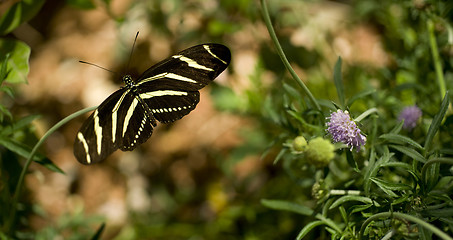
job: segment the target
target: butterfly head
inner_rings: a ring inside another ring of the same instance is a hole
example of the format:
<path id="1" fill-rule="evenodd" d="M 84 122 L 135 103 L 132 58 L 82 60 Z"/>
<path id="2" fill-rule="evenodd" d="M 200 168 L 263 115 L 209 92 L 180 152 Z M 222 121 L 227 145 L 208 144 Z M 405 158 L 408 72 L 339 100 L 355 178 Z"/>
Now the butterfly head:
<path id="1" fill-rule="evenodd" d="M 122 77 L 124 78 L 122 79 L 123 81 L 126 85 L 126 87 L 131 88 L 135 87 L 134 86 L 134 83 L 131 76 L 130 75 L 126 75 Z"/>

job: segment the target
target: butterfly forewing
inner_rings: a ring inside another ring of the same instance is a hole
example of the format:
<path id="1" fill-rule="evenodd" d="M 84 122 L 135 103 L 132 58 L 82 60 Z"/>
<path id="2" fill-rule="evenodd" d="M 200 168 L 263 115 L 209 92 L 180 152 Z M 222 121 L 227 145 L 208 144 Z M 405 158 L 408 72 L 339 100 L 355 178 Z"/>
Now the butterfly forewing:
<path id="1" fill-rule="evenodd" d="M 138 86 L 146 88 L 147 85 L 152 85 L 154 90 L 157 87 L 164 89 L 170 88 L 174 90 L 179 89 L 179 90 L 192 91 L 198 90 L 205 86 L 217 77 L 220 73 L 224 71 L 230 62 L 231 56 L 229 49 L 223 45 L 217 44 L 204 44 L 189 48 L 162 61 L 153 66 L 144 72 L 141 77 L 137 80 Z"/>
<path id="2" fill-rule="evenodd" d="M 126 76 L 123 80 L 127 84 L 104 101 L 94 113 L 83 124 L 76 137 L 74 145 L 74 153 L 79 162 L 86 164 L 96 163 L 104 159 L 119 148 L 124 151 L 130 151 L 146 141 L 151 136 L 157 120 L 164 123 L 172 122 L 181 118 L 191 112 L 198 105 L 200 95 L 198 90 L 210 83 L 228 66 L 231 56 L 228 48 L 219 44 L 204 44 L 189 48 L 162 61 L 145 71 L 135 84 Z"/>
<path id="3" fill-rule="evenodd" d="M 117 130 L 117 121 L 113 120 L 118 118 L 118 114 L 114 114 L 113 111 L 116 105 L 120 102 L 124 101 L 124 97 L 127 96 L 126 91 L 128 89 L 120 89 L 111 95 L 96 109 L 84 123 L 77 134 L 74 144 L 74 154 L 80 163 L 89 164 L 95 163 L 105 158 L 116 150 L 118 149 L 117 138 L 115 137 L 119 135 L 113 132 Z"/>

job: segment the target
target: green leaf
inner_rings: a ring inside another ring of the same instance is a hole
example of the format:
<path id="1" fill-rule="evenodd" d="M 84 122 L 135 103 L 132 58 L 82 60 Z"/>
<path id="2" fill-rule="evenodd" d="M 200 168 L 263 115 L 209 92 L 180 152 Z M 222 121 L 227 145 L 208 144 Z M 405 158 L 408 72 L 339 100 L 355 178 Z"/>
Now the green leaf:
<path id="1" fill-rule="evenodd" d="M 101 239 L 101 235 L 105 227 L 105 223 L 102 223 L 101 225 L 91 239 L 92 240 L 96 240 Z"/>
<path id="2" fill-rule="evenodd" d="M 0 138 L 0 145 L 1 145 L 13 152 L 25 158 L 29 158 L 31 152 L 31 148 L 21 143 L 11 139 Z M 52 171 L 64 174 L 64 171 L 59 168 L 49 159 L 43 156 L 37 155 L 35 154 L 33 157 L 33 161 L 43 166 Z"/>
<path id="3" fill-rule="evenodd" d="M 399 183 L 394 183 L 382 180 L 382 179 L 372 177 L 371 180 L 388 195 L 393 198 L 396 198 L 400 196 L 396 194 L 392 191 L 401 191 L 408 190 L 412 189 L 411 186 L 405 184 Z"/>
<path id="4" fill-rule="evenodd" d="M 419 150 L 422 150 L 423 147 L 419 144 L 410 138 L 408 137 L 397 134 L 390 133 L 388 134 L 384 134 L 378 137 L 387 141 L 403 145 L 407 144 L 406 143 L 412 146 L 413 146 Z"/>
<path id="5" fill-rule="evenodd" d="M 345 151 L 347 161 L 350 167 L 351 167 L 355 170 L 358 170 L 359 168 L 357 163 L 351 151 Z"/>
<path id="6" fill-rule="evenodd" d="M 71 6 L 82 9 L 86 10 L 93 9 L 96 7 L 92 1 L 90 0 L 66 0 L 66 3 Z"/>
<path id="7" fill-rule="evenodd" d="M 299 233 L 296 238 L 298 240 L 302 239 L 303 238 L 311 231 L 316 227 L 319 226 L 326 224 L 322 221 L 313 221 L 306 225 Z"/>
<path id="8" fill-rule="evenodd" d="M 18 1 L 7 10 L 0 18 L 0 35 L 5 35 L 11 32 L 23 23 L 28 21 L 36 15 L 39 11 L 45 2 L 45 0 L 22 0 Z"/>
<path id="9" fill-rule="evenodd" d="M 367 204 L 372 204 L 372 200 L 370 198 L 361 196 L 353 195 L 347 195 L 339 198 L 329 207 L 329 211 L 330 210 L 337 207 L 338 206 L 350 201 L 358 201 Z"/>
<path id="10" fill-rule="evenodd" d="M 343 109 L 345 106 L 345 102 L 344 87 L 342 79 L 342 75 L 341 71 L 342 61 L 341 57 L 339 57 L 335 65 L 334 69 L 334 73 L 333 75 L 334 81 L 336 88 L 340 104 L 340 105 Z"/>
<path id="11" fill-rule="evenodd" d="M 2 64 L 0 70 L 0 87 L 6 79 L 7 75 L 8 75 L 7 68 L 8 63 L 7 65 L 7 63 L 10 56 L 9 52 L 7 55 L 6 53 L 4 60 L 3 59 Z"/>
<path id="12" fill-rule="evenodd" d="M 370 95 L 376 92 L 376 89 L 372 89 L 370 90 L 366 90 L 358 93 L 353 96 L 347 101 L 347 105 L 345 106 L 350 106 L 357 100 L 363 98 L 368 95 Z"/>
<path id="13" fill-rule="evenodd" d="M 7 108 L 2 105 L 0 105 L 0 113 L 1 111 L 0 117 L 0 121 L 1 123 L 4 119 L 4 116 L 6 116 L 10 119 L 12 119 L 13 118 L 11 113 Z M 2 134 L 1 132 L 0 134 Z"/>
<path id="14" fill-rule="evenodd" d="M 292 97 L 298 99 L 296 98 L 301 98 L 301 94 L 296 89 L 290 85 L 285 83 L 283 83 L 283 88 L 285 91 L 286 92 Z"/>
<path id="15" fill-rule="evenodd" d="M 389 147 L 390 147 L 397 150 L 411 158 L 423 163 L 426 163 L 426 159 L 419 153 L 415 150 L 414 149 L 403 146 L 395 145 L 389 145 Z"/>
<path id="16" fill-rule="evenodd" d="M 352 214 L 357 212 L 362 213 L 363 213 L 363 211 L 369 208 L 375 206 L 372 204 L 367 204 L 363 205 L 355 205 L 350 208 L 350 213 Z"/>
<path id="17" fill-rule="evenodd" d="M 390 158 L 395 154 L 389 152 L 387 147 L 385 146 L 384 150 L 385 150 L 383 155 L 373 164 L 369 166 L 369 168 L 364 176 L 364 186 L 365 194 L 367 195 L 370 193 L 371 189 L 371 177 L 372 177 L 376 176 L 382 165 L 390 161 Z"/>
<path id="18" fill-rule="evenodd" d="M 1 139 L 0 137 L 0 145 L 1 145 L 13 152 L 25 158 L 28 158 L 31 152 L 31 149 L 27 146 L 23 144 L 12 139 L 2 137 Z M 36 155 L 33 158 L 34 161 L 38 161 L 43 159 L 42 158 Z"/>
<path id="19" fill-rule="evenodd" d="M 14 98 L 14 93 L 12 88 L 8 86 L 1 86 L 0 89 L 0 91 L 3 91 L 4 92 L 12 98 Z"/>
<path id="20" fill-rule="evenodd" d="M 305 206 L 291 202 L 287 201 L 279 200 L 274 200 L 262 199 L 260 203 L 269 208 L 277 210 L 281 210 L 294 212 L 299 214 L 309 216 L 313 214 L 313 210 Z"/>
<path id="21" fill-rule="evenodd" d="M 29 46 L 22 42 L 17 40 L 7 39 L 0 39 L 0 62 L 3 62 L 9 53 L 9 57 L 7 63 L 7 71 L 8 73 L 5 80 L 10 83 L 27 83 L 27 77 L 29 70 L 29 59 L 31 50 Z"/>
<path id="22" fill-rule="evenodd" d="M 6 128 L 0 133 L 0 136 L 8 136 L 19 130 L 24 128 L 25 127 L 29 126 L 29 125 L 31 122 L 39 117 L 39 115 L 30 115 L 25 117 L 24 117 L 19 120 Z"/>
<path id="23" fill-rule="evenodd" d="M 424 146 L 427 151 L 429 151 L 433 140 L 434 136 L 438 130 L 443 119 L 445 115 L 449 105 L 449 95 L 448 91 L 447 91 L 441 104 L 441 106 L 438 112 L 433 119 L 433 120 L 429 128 L 426 138 Z"/>
<path id="24" fill-rule="evenodd" d="M 404 121 L 400 121 L 390 132 L 391 133 L 396 134 L 400 132 L 404 124 Z"/>
<path id="25" fill-rule="evenodd" d="M 37 163 L 43 166 L 51 171 L 56 172 L 63 174 L 65 174 L 65 172 L 56 165 L 48 158 L 40 158 L 40 160 L 33 160 Z"/>

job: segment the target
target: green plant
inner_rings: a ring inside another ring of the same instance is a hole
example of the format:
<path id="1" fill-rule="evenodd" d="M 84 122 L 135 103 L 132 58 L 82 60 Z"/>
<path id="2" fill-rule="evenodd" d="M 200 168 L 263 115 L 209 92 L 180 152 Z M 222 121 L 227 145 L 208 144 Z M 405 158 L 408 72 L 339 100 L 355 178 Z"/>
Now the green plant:
<path id="1" fill-rule="evenodd" d="M 373 239 L 382 238 L 403 239 L 409 238 L 424 239 L 432 239 L 435 235 L 442 239 L 453 239 L 449 236 L 453 233 L 450 223 L 453 219 L 453 215 L 449 214 L 453 202 L 451 198 L 452 180 L 450 169 L 453 162 L 451 144 L 452 140 L 448 126 L 452 116 L 448 111 L 450 99 L 446 86 L 444 75 L 450 74 L 450 67 L 443 73 L 441 67 L 446 64 L 438 53 L 437 40 L 432 26 L 435 19 L 449 31 L 451 24 L 435 15 L 437 4 L 433 4 L 429 10 L 415 9 L 407 0 L 400 11 L 418 11 L 419 20 L 428 23 L 422 29 L 431 43 L 428 49 L 433 53 L 432 58 L 420 57 L 417 61 L 425 61 L 425 66 L 434 61 L 435 74 L 430 77 L 437 79 L 440 97 L 433 85 L 422 94 L 434 96 L 425 98 L 412 95 L 419 106 L 431 106 L 423 109 L 423 122 L 418 121 L 419 115 L 414 119 L 404 118 L 417 124 L 418 130 L 402 130 L 403 122 L 386 113 L 393 111 L 393 106 L 386 105 L 385 99 L 398 99 L 398 92 L 386 92 L 380 89 L 364 90 L 348 98 L 344 90 L 348 87 L 342 81 L 341 60 L 337 61 L 333 75 L 339 103 L 330 104 L 313 98 L 309 91 L 295 74 L 286 58 L 271 24 L 265 0 L 261 0 L 263 16 L 273 42 L 285 66 L 302 90 L 284 84 L 283 95 L 287 100 L 281 106 L 273 104 L 272 108 L 281 109 L 282 114 L 275 123 L 280 132 L 273 146 L 282 146 L 277 154 L 275 162 L 281 162 L 301 194 L 306 193 L 311 185 L 313 199 L 297 194 L 290 200 L 263 199 L 262 204 L 270 208 L 283 211 L 289 211 L 309 217 L 297 236 L 297 240 L 309 236 L 325 236 L 330 235 L 332 239 Z M 316 137 L 322 136 L 329 137 L 325 131 L 325 120 L 329 113 L 338 109 L 355 109 L 352 115 L 358 111 L 354 105 L 359 105 L 366 111 L 354 120 L 360 123 L 360 127 L 367 135 L 365 148 L 359 151 L 354 151 L 346 140 L 337 140 L 335 159 L 327 167 L 317 166 L 309 162 L 306 153 L 294 150 L 293 138 L 304 136 L 309 142 Z M 408 91 L 418 92 L 417 81 L 427 73 L 416 71 L 413 85 Z M 379 8 L 396 7 L 391 2 L 384 2 Z M 409 54 L 404 61 L 411 61 L 414 56 Z M 302 102 L 305 96 L 309 96 L 310 102 Z M 382 78 L 383 82 L 392 80 Z M 356 76 L 359 80 L 363 76 Z"/>

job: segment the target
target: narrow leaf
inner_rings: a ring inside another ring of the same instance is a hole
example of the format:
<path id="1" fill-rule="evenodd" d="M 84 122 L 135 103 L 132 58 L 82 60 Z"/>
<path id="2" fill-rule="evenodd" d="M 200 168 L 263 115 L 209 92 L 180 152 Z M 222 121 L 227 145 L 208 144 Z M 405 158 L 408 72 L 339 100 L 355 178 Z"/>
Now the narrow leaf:
<path id="1" fill-rule="evenodd" d="M 47 157 L 39 160 L 33 160 L 37 163 L 43 166 L 51 171 L 63 174 L 65 174 L 65 172 L 56 165 L 48 158 Z"/>
<path id="2" fill-rule="evenodd" d="M 410 138 L 405 136 L 404 136 L 397 134 L 390 133 L 379 136 L 379 138 L 395 143 L 403 145 L 407 144 L 406 143 L 412 146 L 413 146 L 419 150 L 422 150 L 422 146 Z"/>
<path id="3" fill-rule="evenodd" d="M 306 225 L 305 226 L 299 233 L 296 238 L 298 240 L 302 239 L 303 238 L 311 231 L 316 227 L 319 226 L 324 225 L 324 222 L 320 221 L 313 221 Z"/>
<path id="4" fill-rule="evenodd" d="M 38 13 L 41 8 L 44 4 L 45 0 L 22 0 L 18 1 L 7 10 L 0 18 L 0 35 L 5 35 L 11 32 L 15 29 L 21 24 L 28 21 Z"/>
<path id="5" fill-rule="evenodd" d="M 28 158 L 30 153 L 31 153 L 31 149 L 27 146 L 12 139 L 0 138 L 0 145 L 1 145 L 13 152 L 25 158 Z M 32 160 L 37 161 L 38 161 L 42 159 L 38 156 L 34 156 Z"/>
<path id="6" fill-rule="evenodd" d="M 4 60 L 3 59 L 2 64 L 0 70 L 0 87 L 4 81 L 4 79 L 5 81 L 8 73 L 7 70 L 7 63 L 10 56 L 9 52 L 7 55 L 6 53 Z"/>
<path id="7" fill-rule="evenodd" d="M 101 239 L 101 236 L 103 231 L 105 227 L 105 223 L 102 223 L 101 225 L 91 239 L 92 240 L 96 240 Z"/>
<path id="8" fill-rule="evenodd" d="M 395 145 L 390 145 L 388 146 L 406 155 L 411 158 L 423 163 L 427 162 L 426 161 L 426 159 L 419 153 L 415 150 L 414 149 L 403 146 Z"/>
<path id="9" fill-rule="evenodd" d="M 441 106 L 438 112 L 434 117 L 427 134 L 426 139 L 424 146 L 425 147 L 426 151 L 429 151 L 431 147 L 432 141 L 436 133 L 437 132 L 449 106 L 449 102 L 448 91 L 447 91 L 441 104 Z"/>
<path id="10" fill-rule="evenodd" d="M 302 205 L 287 201 L 280 200 L 276 200 L 262 199 L 260 203 L 269 208 L 277 210 L 281 210 L 294 212 L 299 214 L 309 216 L 313 214 L 313 210 L 309 208 Z"/>
<path id="11" fill-rule="evenodd" d="M 370 95 L 376 92 L 376 89 L 370 89 L 372 90 L 367 90 L 360 92 L 357 94 L 356 94 L 350 98 L 347 102 L 346 106 L 350 106 L 357 100 L 365 97 L 366 96 Z"/>
<path id="12" fill-rule="evenodd" d="M 39 117 L 39 115 L 30 115 L 23 118 L 22 118 L 15 123 L 10 126 L 12 127 L 5 128 L 5 129 L 0 135 L 5 136 L 7 136 L 15 132 L 24 128 L 25 127 L 29 126 L 29 125 L 31 122 Z"/>
<path id="13" fill-rule="evenodd" d="M 372 200 L 370 198 L 361 196 L 353 195 L 347 195 L 339 198 L 329 207 L 329 211 L 330 210 L 334 208 L 347 202 L 354 201 L 363 202 L 361 203 L 370 204 L 372 203 Z"/>
<path id="14" fill-rule="evenodd" d="M 342 61 L 341 57 L 339 57 L 336 63 L 334 68 L 334 72 L 333 76 L 339 100 L 341 107 L 344 108 L 345 106 L 345 102 L 344 87 L 342 79 L 342 75 L 341 71 Z"/>

